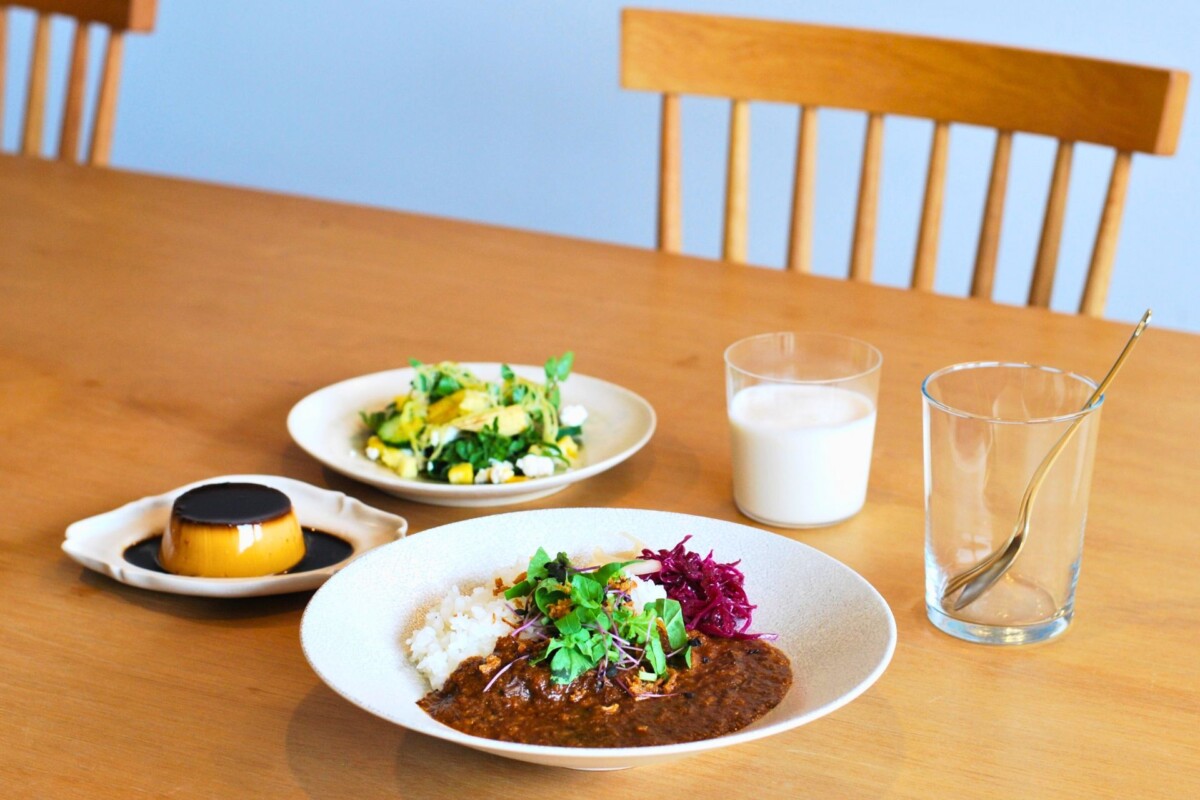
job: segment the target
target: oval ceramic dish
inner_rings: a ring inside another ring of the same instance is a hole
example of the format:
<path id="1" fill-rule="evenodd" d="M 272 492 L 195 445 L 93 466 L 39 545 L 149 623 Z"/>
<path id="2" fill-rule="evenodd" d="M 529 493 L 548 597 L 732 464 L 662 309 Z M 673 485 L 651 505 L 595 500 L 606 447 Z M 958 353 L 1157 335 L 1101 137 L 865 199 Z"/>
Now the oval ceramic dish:
<path id="1" fill-rule="evenodd" d="M 616 769 L 657 763 L 750 741 L 795 728 L 838 709 L 864 692 L 884 672 L 897 643 L 895 621 L 885 601 L 868 582 L 840 562 L 810 547 L 758 528 L 690 515 L 627 509 L 549 509 L 489 516 L 446 525 L 380 548 L 343 570 L 317 592 L 306 609 L 301 626 L 302 646 L 311 666 L 326 683 L 352 703 L 410 730 L 516 760 L 586 770 Z M 753 630 L 779 634 L 774 644 L 790 657 L 794 684 L 779 706 L 747 728 L 722 737 L 683 744 L 627 748 L 581 748 L 528 745 L 480 738 L 459 732 L 432 719 L 416 703 L 430 688 L 408 660 L 403 641 L 424 622 L 424 614 L 456 585 L 465 591 L 485 583 L 494 572 L 521 563 L 541 545 L 551 554 L 629 553 L 635 544 L 668 549 L 690 533 L 689 548 L 724 561 L 740 560 L 748 596 L 755 605 Z"/>
<path id="2" fill-rule="evenodd" d="M 515 483 L 471 485 L 453 485 L 417 478 L 404 478 L 389 469 L 366 458 L 362 450 L 369 433 L 360 420 L 359 412 L 380 410 L 395 397 L 408 391 L 415 370 L 406 368 L 352 378 L 318 390 L 297 403 L 288 415 L 288 429 L 293 439 L 304 450 L 330 469 L 405 499 L 444 506 L 479 507 L 519 503 L 546 496 L 619 464 L 641 449 L 652 436 L 657 421 L 652 407 L 642 397 L 613 383 L 573 373 L 561 386 L 563 405 L 582 404 L 590 414 L 584 426 L 580 462 L 570 470 L 550 476 Z M 484 380 L 500 381 L 500 363 L 467 363 L 463 365 Z M 544 380 L 543 368 L 511 364 L 514 373 L 533 380 Z"/>
<path id="3" fill-rule="evenodd" d="M 348 496 L 288 478 L 266 475 L 232 475 L 206 479 L 157 496 L 143 498 L 114 510 L 73 523 L 67 529 L 62 548 L 76 563 L 129 585 L 162 592 L 213 597 L 247 597 L 288 593 L 316 588 L 357 556 L 379 545 L 404 537 L 408 524 L 403 518 L 374 509 Z M 296 569 L 283 574 L 245 578 L 209 578 L 174 575 L 158 566 L 154 539 L 160 536 L 168 524 L 174 499 L 187 490 L 207 483 L 248 482 L 272 486 L 288 495 L 300 524 L 326 535 L 306 535 L 311 553 Z"/>

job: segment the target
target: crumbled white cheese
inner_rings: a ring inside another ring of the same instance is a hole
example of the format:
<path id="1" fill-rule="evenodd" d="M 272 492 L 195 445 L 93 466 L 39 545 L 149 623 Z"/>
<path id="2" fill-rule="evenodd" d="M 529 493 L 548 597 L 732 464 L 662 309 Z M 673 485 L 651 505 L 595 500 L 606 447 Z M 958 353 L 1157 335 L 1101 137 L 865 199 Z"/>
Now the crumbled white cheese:
<path id="1" fill-rule="evenodd" d="M 432 428 L 430 435 L 430 442 L 431 446 L 436 447 L 450 443 L 457 439 L 460 432 L 458 428 L 452 425 L 446 425 L 440 427 Z"/>
<path id="2" fill-rule="evenodd" d="M 527 454 L 516 461 L 516 466 L 526 476 L 532 478 L 545 477 L 554 474 L 555 466 L 553 459 L 549 456 L 534 454 Z"/>
<path id="3" fill-rule="evenodd" d="M 498 484 L 504 483 L 516 475 L 512 464 L 507 461 L 501 461 L 492 460 L 491 465 L 488 467 L 478 471 L 475 476 L 474 483 L 479 484 L 487 483 Z"/>
<path id="4" fill-rule="evenodd" d="M 373 461 L 377 461 L 381 454 L 380 450 L 374 446 L 366 448 L 365 453 L 368 458 Z"/>
<path id="5" fill-rule="evenodd" d="M 569 405 L 562 408 L 559 414 L 559 418 L 560 424 L 564 427 L 575 427 L 583 424 L 588 417 L 588 411 L 583 405 Z"/>

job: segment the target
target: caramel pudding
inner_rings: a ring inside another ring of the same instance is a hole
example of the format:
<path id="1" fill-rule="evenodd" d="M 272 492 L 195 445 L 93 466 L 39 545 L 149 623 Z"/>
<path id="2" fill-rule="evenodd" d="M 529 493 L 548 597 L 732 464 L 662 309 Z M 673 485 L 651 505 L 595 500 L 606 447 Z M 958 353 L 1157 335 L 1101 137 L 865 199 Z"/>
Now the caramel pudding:
<path id="1" fill-rule="evenodd" d="M 253 483 L 223 483 L 200 486 L 183 493 L 174 502 L 168 527 L 161 540 L 159 559 L 164 569 L 178 575 L 216 578 L 229 577 L 259 577 L 283 572 L 297 565 L 306 554 L 303 533 L 288 496 L 276 489 Z"/>

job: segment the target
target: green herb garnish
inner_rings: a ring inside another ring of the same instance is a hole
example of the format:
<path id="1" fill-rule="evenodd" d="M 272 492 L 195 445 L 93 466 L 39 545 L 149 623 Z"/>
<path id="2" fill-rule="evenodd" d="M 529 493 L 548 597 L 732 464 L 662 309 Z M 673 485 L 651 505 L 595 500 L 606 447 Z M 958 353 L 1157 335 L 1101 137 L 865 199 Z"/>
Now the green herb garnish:
<path id="1" fill-rule="evenodd" d="M 590 570 L 575 569 L 563 552 L 553 559 L 540 547 L 530 560 L 524 579 L 504 592 L 506 600 L 525 598 L 524 621 L 517 631 L 532 629 L 551 639 L 543 651 L 531 660 L 534 664 L 548 659 L 553 682 L 567 685 L 589 670 L 598 668 L 601 676 L 618 680 L 622 673 L 636 675 L 641 681 L 654 682 L 666 677 L 671 659 L 678 659 L 685 667 L 691 664 L 691 650 L 680 604 L 674 599 L 657 599 L 640 610 L 633 608 L 624 569 L 638 561 L 612 562 Z"/>

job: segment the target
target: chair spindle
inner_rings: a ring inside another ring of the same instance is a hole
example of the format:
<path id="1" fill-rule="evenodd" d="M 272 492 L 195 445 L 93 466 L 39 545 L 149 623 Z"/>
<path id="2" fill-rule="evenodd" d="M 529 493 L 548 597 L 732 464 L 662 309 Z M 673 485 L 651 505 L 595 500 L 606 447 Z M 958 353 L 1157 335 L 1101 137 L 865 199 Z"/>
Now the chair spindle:
<path id="1" fill-rule="evenodd" d="M 1062 234 L 1074 147 L 1074 142 L 1059 140 L 1034 271 L 1027 303 L 1032 306 L 1049 307 Z"/>
<path id="2" fill-rule="evenodd" d="M 661 119 L 659 207 L 658 222 L 658 249 L 678 254 L 682 249 L 681 207 L 682 203 L 681 184 L 681 128 L 679 95 L 665 92 L 662 96 Z"/>
<path id="3" fill-rule="evenodd" d="M 1130 174 L 1132 153 L 1128 151 L 1118 151 L 1115 157 L 1083 294 L 1079 309 L 1080 313 L 1096 317 L 1103 316 L 1114 261 Z"/>
<path id="4" fill-rule="evenodd" d="M 855 224 L 851 254 L 850 273 L 851 280 L 869 281 L 872 275 L 874 248 L 877 218 L 879 179 L 882 154 L 883 115 L 875 112 L 868 114 Z"/>
<path id="5" fill-rule="evenodd" d="M 936 121 L 932 136 L 924 199 L 912 279 L 912 288 L 932 292 L 936 272 L 949 142 L 949 122 Z"/>
<path id="6" fill-rule="evenodd" d="M 5 77 L 6 73 L 7 55 L 6 45 L 7 41 L 7 9 L 0 6 L 0 139 L 2 139 L 4 128 L 5 104 L 4 99 L 6 95 L 5 87 L 6 83 Z"/>
<path id="7" fill-rule="evenodd" d="M 89 27 L 86 22 L 78 21 L 75 28 L 67 87 L 67 94 L 62 122 L 58 158 L 73 163 L 78 162 L 79 157 L 86 88 L 86 79 L 89 44 Z"/>
<path id="8" fill-rule="evenodd" d="M 739 263 L 745 263 L 747 252 L 747 219 L 750 133 L 750 109 L 747 100 L 734 99 L 731 106 L 725 211 L 723 255 L 724 260 Z"/>
<path id="9" fill-rule="evenodd" d="M 1000 239 L 1011 156 L 1013 132 L 1006 130 L 998 130 L 987 191 L 984 212 L 979 236 L 970 296 L 991 300 L 993 292 L 994 279 Z"/>
<path id="10" fill-rule="evenodd" d="M 49 66 L 51 23 L 51 16 L 47 13 L 40 13 L 37 17 L 30 66 L 29 92 L 27 98 L 21 149 L 23 155 L 36 157 L 41 154 Z"/>
<path id="11" fill-rule="evenodd" d="M 93 132 L 89 154 L 89 163 L 101 166 L 108 165 L 111 151 L 124 39 L 122 30 L 111 30 L 107 45 L 97 100 L 97 109 L 95 117 L 95 128 Z"/>
<path id="12" fill-rule="evenodd" d="M 810 273 L 813 268 L 811 262 L 815 193 L 817 132 L 817 107 L 803 105 L 800 110 L 792 207 L 792 215 L 786 268 L 804 273 Z"/>

